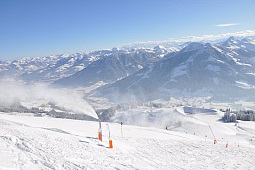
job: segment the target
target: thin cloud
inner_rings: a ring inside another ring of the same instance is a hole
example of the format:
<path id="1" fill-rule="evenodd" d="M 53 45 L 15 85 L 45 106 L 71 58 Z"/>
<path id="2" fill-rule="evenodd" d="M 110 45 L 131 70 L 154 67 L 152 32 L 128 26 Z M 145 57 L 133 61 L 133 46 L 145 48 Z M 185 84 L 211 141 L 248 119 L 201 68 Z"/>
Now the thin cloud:
<path id="1" fill-rule="evenodd" d="M 227 27 L 239 25 L 239 23 L 231 23 L 227 24 L 219 24 L 213 26 L 220 27 Z"/>
<path id="2" fill-rule="evenodd" d="M 168 44 L 166 45 L 177 43 L 181 43 L 190 41 L 195 42 L 200 41 L 204 41 L 209 40 L 207 41 L 214 40 L 218 40 L 227 38 L 231 36 L 238 37 L 244 37 L 251 36 L 255 36 L 255 30 L 245 30 L 243 31 L 228 33 L 213 35 L 192 36 L 178 38 L 178 39 L 171 38 L 167 40 L 161 41 L 152 41 L 140 42 L 136 42 L 124 44 L 119 45 L 120 48 L 134 48 L 141 47 L 152 48 L 156 46 L 157 45 L 161 45 Z"/>

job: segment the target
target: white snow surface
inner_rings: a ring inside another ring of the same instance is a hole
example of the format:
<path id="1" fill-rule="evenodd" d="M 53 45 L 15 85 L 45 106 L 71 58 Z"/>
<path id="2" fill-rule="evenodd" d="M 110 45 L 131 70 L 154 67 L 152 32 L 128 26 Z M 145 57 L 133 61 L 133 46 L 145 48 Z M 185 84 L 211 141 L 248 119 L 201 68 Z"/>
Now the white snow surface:
<path id="1" fill-rule="evenodd" d="M 123 112 L 119 113 L 123 118 L 127 119 L 122 128 L 123 138 L 121 134 L 121 125 L 118 123 L 102 123 L 103 138 L 102 142 L 97 140 L 98 122 L 63 119 L 59 119 L 47 117 L 35 117 L 4 114 L 0 114 L 0 169 L 22 169 L 26 170 L 33 169 L 112 169 L 185 169 L 253 169 L 255 163 L 252 158 L 255 156 L 254 138 L 255 130 L 254 122 L 239 122 L 237 127 L 232 123 L 223 123 L 217 120 L 221 117 L 222 113 L 214 110 L 185 107 L 174 108 L 152 109 L 145 108 L 131 109 L 130 113 L 137 111 L 137 115 L 157 115 L 158 118 L 173 114 L 171 117 L 182 122 L 177 126 L 168 127 L 172 130 L 163 129 L 152 127 L 143 127 L 127 125 L 130 117 Z M 113 149 L 108 148 L 108 133 L 106 124 L 110 124 L 111 134 L 111 138 L 113 142 Z M 217 140 L 217 144 L 213 145 L 213 137 L 208 126 L 211 126 Z M 230 146 L 226 147 L 226 141 Z"/>

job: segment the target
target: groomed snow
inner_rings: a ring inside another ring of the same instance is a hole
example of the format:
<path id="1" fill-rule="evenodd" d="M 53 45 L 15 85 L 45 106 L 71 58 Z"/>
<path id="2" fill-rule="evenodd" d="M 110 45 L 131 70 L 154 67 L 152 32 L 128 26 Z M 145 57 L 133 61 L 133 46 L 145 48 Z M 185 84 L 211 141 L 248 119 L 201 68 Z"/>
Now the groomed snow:
<path id="1" fill-rule="evenodd" d="M 237 127 L 232 123 L 223 123 L 218 120 L 222 113 L 212 110 L 207 110 L 188 108 L 170 108 L 168 109 L 161 109 L 161 113 L 171 113 L 172 111 L 181 118 L 185 118 L 181 126 L 169 130 L 149 127 L 143 127 L 128 125 L 124 121 L 123 130 L 123 138 L 121 134 L 121 125 L 118 123 L 109 123 L 111 131 L 111 137 L 113 141 L 113 149 L 108 148 L 108 132 L 106 127 L 106 123 L 102 123 L 103 133 L 103 141 L 97 141 L 98 122 L 82 121 L 76 120 L 60 119 L 45 117 L 35 117 L 0 114 L 0 169 L 25 169 L 23 170 L 36 169 L 147 169 L 234 169 L 253 169 L 255 163 L 252 159 L 255 155 L 254 141 L 249 140 L 254 139 L 255 131 L 254 122 L 240 122 Z M 209 124 L 212 127 L 218 142 L 214 145 L 212 136 L 208 127 Z M 160 113 L 154 108 L 151 112 L 156 114 Z M 226 140 L 228 141 L 230 147 L 226 148 Z M 193 114 L 185 113 L 187 110 Z M 138 109 L 138 113 L 144 109 Z M 236 146 L 239 142 L 240 147 Z M 149 113 L 143 112 L 144 115 Z"/>

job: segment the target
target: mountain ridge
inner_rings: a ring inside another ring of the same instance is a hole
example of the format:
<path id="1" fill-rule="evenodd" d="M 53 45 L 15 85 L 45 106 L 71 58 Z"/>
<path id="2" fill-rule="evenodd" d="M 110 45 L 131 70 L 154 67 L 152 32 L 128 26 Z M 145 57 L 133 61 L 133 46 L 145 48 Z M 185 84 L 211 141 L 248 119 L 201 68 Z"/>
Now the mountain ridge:
<path id="1" fill-rule="evenodd" d="M 253 74 L 254 72 L 254 57 L 255 57 L 253 49 L 248 48 L 241 45 L 237 48 L 228 48 L 225 46 L 213 45 L 208 43 L 204 44 L 195 42 L 190 44 L 172 57 L 152 64 L 144 68 L 128 77 L 102 89 L 97 93 L 110 98 L 115 98 L 112 96 L 125 96 L 124 93 L 128 96 L 133 95 L 140 100 L 144 98 L 151 100 L 158 98 L 161 98 L 187 96 L 193 97 L 198 96 L 213 96 L 216 98 L 237 98 L 241 96 L 250 97 L 254 94 L 254 87 L 255 79 Z M 244 51 L 252 54 L 248 57 Z M 233 42 L 231 43 L 234 45 L 237 43 Z"/>

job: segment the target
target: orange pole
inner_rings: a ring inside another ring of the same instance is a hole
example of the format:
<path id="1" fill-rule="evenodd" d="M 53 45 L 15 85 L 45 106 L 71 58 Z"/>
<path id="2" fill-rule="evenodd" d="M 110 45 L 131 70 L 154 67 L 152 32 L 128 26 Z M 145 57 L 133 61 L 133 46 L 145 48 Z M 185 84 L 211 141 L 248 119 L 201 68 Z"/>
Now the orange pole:
<path id="1" fill-rule="evenodd" d="M 102 140 L 102 129 L 100 127 L 98 130 L 98 138 L 101 142 Z"/>
<path id="2" fill-rule="evenodd" d="M 109 139 L 109 148 L 113 148 L 113 144 L 111 139 Z"/>

